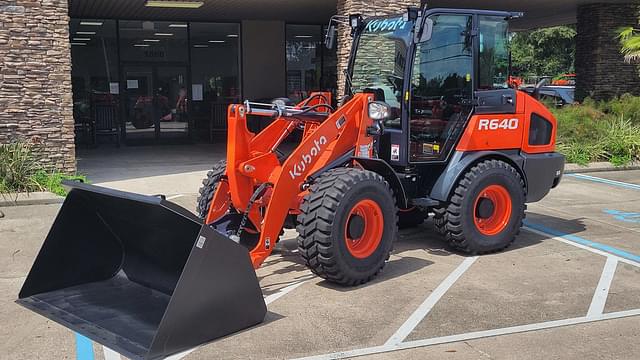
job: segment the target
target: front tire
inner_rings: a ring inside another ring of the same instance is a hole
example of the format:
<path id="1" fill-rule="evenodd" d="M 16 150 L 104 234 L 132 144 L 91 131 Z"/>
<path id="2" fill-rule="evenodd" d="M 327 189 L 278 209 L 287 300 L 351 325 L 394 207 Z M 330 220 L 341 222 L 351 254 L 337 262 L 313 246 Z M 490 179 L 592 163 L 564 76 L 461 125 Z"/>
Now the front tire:
<path id="1" fill-rule="evenodd" d="M 522 178 L 515 168 L 505 162 L 497 160 L 486 160 L 474 166 L 459 180 L 452 196 L 445 215 L 441 218 L 445 223 L 445 237 L 452 246 L 469 254 L 480 254 L 500 251 L 512 244 L 522 225 L 525 208 L 525 190 Z"/>
<path id="2" fill-rule="evenodd" d="M 327 280 L 338 284 L 351 286 L 366 283 L 378 274 L 385 265 L 397 234 L 397 209 L 393 194 L 388 184 L 383 177 L 371 171 L 348 168 L 339 168 L 327 171 L 311 186 L 300 207 L 301 213 L 297 218 L 298 248 L 307 266 L 317 275 Z"/>

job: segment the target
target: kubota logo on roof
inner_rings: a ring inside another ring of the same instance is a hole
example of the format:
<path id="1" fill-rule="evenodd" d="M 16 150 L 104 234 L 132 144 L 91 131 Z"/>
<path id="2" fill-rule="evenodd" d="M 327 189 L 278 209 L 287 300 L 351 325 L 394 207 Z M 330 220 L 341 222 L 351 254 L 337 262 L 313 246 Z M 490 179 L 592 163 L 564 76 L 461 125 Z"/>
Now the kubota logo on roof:
<path id="1" fill-rule="evenodd" d="M 293 169 L 288 171 L 291 177 L 293 179 L 302 175 L 308 165 L 310 165 L 314 158 L 315 158 L 319 155 L 322 148 L 327 142 L 327 138 L 325 136 L 321 136 L 320 138 L 314 141 L 314 145 L 307 154 L 302 154 L 302 159 L 298 163 L 294 164 Z"/>

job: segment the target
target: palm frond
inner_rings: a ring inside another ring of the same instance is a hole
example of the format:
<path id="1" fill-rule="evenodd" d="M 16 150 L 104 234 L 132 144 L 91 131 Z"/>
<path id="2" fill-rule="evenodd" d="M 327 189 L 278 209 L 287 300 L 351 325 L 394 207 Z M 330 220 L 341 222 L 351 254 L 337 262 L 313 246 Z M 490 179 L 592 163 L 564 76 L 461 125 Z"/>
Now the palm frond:
<path id="1" fill-rule="evenodd" d="M 640 62 L 640 30 L 631 27 L 617 29 L 619 33 L 618 38 L 621 45 L 621 52 L 624 56 L 626 62 Z"/>

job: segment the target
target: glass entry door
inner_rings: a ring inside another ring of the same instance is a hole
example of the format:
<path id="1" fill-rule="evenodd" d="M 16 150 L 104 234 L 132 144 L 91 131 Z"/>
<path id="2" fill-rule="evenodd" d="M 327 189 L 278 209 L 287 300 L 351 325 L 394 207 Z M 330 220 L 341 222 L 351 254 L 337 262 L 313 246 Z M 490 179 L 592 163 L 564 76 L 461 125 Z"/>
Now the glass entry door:
<path id="1" fill-rule="evenodd" d="M 151 64 L 147 65 L 123 65 L 124 104 L 125 136 L 127 143 L 140 143 L 162 141 L 184 141 L 189 139 L 190 122 L 188 114 L 187 70 L 186 66 L 171 66 Z"/>

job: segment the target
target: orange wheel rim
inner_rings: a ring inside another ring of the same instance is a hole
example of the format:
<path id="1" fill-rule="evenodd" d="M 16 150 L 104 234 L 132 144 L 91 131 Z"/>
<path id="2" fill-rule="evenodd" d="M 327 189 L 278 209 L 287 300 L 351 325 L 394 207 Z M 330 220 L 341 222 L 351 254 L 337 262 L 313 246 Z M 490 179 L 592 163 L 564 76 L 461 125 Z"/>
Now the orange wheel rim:
<path id="1" fill-rule="evenodd" d="M 474 203 L 474 223 L 479 232 L 489 236 L 497 234 L 504 230 L 509 222 L 512 209 L 512 203 L 510 195 L 507 189 L 500 185 L 489 185 L 479 193 Z"/>
<path id="2" fill-rule="evenodd" d="M 384 229 L 384 221 L 382 211 L 379 205 L 374 200 L 364 199 L 355 204 L 347 217 L 344 231 L 346 246 L 350 254 L 356 258 L 363 259 L 368 257 L 374 253 L 381 242 Z"/>

